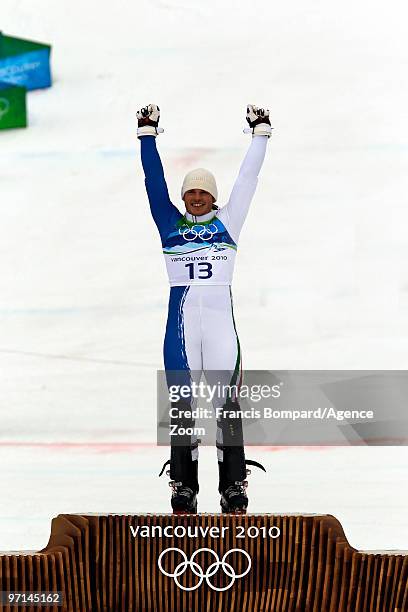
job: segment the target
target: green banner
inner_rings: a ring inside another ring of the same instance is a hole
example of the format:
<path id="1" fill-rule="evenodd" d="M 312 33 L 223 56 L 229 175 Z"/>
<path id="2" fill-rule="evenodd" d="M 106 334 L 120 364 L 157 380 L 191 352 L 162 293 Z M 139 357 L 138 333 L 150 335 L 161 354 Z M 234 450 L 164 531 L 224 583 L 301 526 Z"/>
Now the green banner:
<path id="1" fill-rule="evenodd" d="M 24 87 L 14 86 L 8 83 L 0 83 L 0 129 L 5 129 L 27 127 L 26 94 L 26 90 Z"/>

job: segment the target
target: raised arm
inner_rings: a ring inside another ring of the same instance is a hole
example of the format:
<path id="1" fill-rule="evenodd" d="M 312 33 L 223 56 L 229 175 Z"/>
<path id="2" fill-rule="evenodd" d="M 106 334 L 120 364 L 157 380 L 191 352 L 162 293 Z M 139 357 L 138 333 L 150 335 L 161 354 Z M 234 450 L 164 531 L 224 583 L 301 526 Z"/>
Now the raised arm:
<path id="1" fill-rule="evenodd" d="M 230 197 L 226 206 L 222 208 L 218 216 L 224 222 L 230 233 L 232 238 L 237 241 L 255 192 L 258 180 L 258 175 L 262 166 L 265 157 L 267 142 L 271 133 L 271 129 L 269 119 L 269 111 L 265 111 L 252 106 L 248 106 L 247 113 L 247 120 L 252 129 L 253 134 L 250 146 L 241 165 L 238 176 L 234 184 Z"/>
<path id="2" fill-rule="evenodd" d="M 145 184 L 152 215 L 161 236 L 162 242 L 166 237 L 175 220 L 182 215 L 172 203 L 169 196 L 167 185 L 165 180 L 163 166 L 156 145 L 157 128 L 160 114 L 159 109 L 156 105 L 149 105 L 137 113 L 138 121 L 138 137 L 141 142 L 141 156 L 142 164 L 145 176 Z"/>

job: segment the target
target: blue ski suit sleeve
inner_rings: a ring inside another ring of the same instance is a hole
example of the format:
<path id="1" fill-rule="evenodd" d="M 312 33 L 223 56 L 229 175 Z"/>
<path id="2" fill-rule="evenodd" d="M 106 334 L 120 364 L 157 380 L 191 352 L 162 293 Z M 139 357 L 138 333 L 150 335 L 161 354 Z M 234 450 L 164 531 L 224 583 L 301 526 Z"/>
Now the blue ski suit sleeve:
<path id="1" fill-rule="evenodd" d="M 163 168 L 156 144 L 156 138 L 153 136 L 144 136 L 140 138 L 141 144 L 141 156 L 142 164 L 145 176 L 145 184 L 151 211 L 154 220 L 159 231 L 162 243 L 170 232 L 176 222 L 182 215 L 176 207 L 172 203 L 169 196 L 167 185 L 165 180 Z"/>

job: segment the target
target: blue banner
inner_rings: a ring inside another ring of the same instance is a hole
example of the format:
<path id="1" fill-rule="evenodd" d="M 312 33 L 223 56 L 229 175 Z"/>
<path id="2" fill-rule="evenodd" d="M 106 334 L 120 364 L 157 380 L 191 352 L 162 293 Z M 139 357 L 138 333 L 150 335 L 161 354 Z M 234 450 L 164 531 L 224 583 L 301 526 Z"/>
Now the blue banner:
<path id="1" fill-rule="evenodd" d="M 4 58 L 0 58 L 0 81 L 4 81 L 24 87 L 28 90 L 51 87 L 50 57 L 50 52 L 49 47 L 25 53 Z"/>

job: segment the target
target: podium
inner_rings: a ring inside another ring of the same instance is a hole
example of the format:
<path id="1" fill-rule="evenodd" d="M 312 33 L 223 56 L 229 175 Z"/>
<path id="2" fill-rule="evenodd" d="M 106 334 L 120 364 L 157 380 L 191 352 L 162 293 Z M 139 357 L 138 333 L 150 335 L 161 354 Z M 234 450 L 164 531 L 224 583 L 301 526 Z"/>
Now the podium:
<path id="1" fill-rule="evenodd" d="M 339 521 L 331 515 L 215 514 L 180 515 L 58 515 L 52 522 L 51 534 L 47 547 L 38 552 L 0 553 L 0 592 L 60 592 L 64 605 L 13 607 L 4 602 L 0 608 L 6 612 L 18 610 L 57 610 L 69 612 L 136 612 L 154 611 L 189 612 L 326 611 L 408 611 L 408 553 L 401 551 L 368 552 L 358 551 L 349 545 Z"/>

